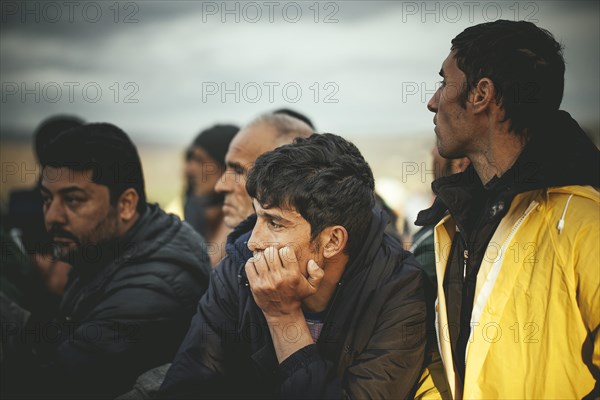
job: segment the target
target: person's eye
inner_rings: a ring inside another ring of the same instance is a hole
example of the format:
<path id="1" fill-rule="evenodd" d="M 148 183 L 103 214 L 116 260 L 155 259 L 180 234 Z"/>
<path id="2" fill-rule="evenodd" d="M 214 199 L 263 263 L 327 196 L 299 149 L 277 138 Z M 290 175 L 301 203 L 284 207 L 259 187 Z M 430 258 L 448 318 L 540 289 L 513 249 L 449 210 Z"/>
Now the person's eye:
<path id="1" fill-rule="evenodd" d="M 446 81 L 444 80 L 440 80 L 442 81 L 439 81 L 440 86 L 443 87 L 446 85 Z"/>
<path id="2" fill-rule="evenodd" d="M 272 220 L 268 222 L 269 226 L 274 229 L 278 229 L 283 228 L 283 225 L 278 224 Z"/>
<path id="3" fill-rule="evenodd" d="M 70 205 L 71 206 L 76 206 L 80 204 L 83 200 L 77 197 L 69 196 L 65 196 L 64 200 L 66 204 Z"/>

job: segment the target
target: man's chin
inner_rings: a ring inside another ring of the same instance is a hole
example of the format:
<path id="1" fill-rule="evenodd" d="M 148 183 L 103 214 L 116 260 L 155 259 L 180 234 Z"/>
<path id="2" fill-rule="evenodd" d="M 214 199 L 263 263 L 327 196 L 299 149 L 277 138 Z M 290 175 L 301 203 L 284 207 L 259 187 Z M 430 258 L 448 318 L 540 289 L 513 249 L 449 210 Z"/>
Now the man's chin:
<path id="1" fill-rule="evenodd" d="M 54 250 L 54 256 L 57 260 L 68 262 L 73 256 L 79 247 L 76 243 L 72 242 L 73 243 L 53 242 Z"/>
<path id="2" fill-rule="evenodd" d="M 241 221 L 238 217 L 231 215 L 226 215 L 228 214 L 224 215 L 223 221 L 226 226 L 231 229 L 235 228 L 242 220 Z"/>

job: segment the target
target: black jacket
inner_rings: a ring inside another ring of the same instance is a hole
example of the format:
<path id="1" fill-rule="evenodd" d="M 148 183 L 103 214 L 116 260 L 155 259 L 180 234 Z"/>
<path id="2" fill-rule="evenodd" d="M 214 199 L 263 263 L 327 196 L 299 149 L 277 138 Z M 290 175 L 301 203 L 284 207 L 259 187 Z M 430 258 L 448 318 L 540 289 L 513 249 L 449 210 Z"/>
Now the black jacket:
<path id="1" fill-rule="evenodd" d="M 383 233 L 388 219 L 376 208 L 369 232 L 365 235 L 364 244 L 357 257 L 350 261 L 325 314 L 325 325 L 316 344 L 304 347 L 279 364 L 263 314 L 253 299 L 245 273 L 244 264 L 252 254 L 245 246 L 256 219 L 252 217 L 242 223 L 228 238 L 227 255 L 213 273 L 209 289 L 200 302 L 189 331 L 162 385 L 162 396 L 166 398 L 211 398 L 218 397 L 291 398 L 404 398 L 410 395 L 421 371 L 426 344 L 424 276 L 410 253 L 404 251 L 399 242 Z"/>
<path id="2" fill-rule="evenodd" d="M 210 267 L 203 240 L 191 227 L 172 215 L 167 215 L 158 206 L 148 205 L 148 209 L 128 232 L 119 241 L 104 246 L 99 250 L 87 248 L 75 258 L 58 317 L 50 323 L 31 322 L 27 330 L 39 332 L 38 358 L 42 360 L 31 388 L 35 395 L 58 397 L 113 397 L 129 390 L 138 375 L 149 369 L 171 361 L 186 332 L 198 301 L 208 286 Z"/>

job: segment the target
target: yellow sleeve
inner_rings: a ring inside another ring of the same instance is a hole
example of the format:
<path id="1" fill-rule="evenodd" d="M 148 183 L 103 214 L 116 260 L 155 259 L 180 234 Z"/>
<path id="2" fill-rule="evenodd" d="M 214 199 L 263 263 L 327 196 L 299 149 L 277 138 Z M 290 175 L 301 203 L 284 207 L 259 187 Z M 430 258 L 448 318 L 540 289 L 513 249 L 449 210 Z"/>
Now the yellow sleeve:
<path id="1" fill-rule="evenodd" d="M 435 347 L 431 352 L 431 361 L 424 370 L 419 380 L 415 397 L 415 399 L 423 400 L 436 399 L 451 399 L 451 397 L 446 378 L 443 364 L 436 343 Z"/>
<path id="2" fill-rule="evenodd" d="M 585 207 L 585 222 L 581 223 L 574 241 L 572 250 L 577 290 L 577 300 L 583 321 L 590 333 L 590 338 L 593 343 L 593 352 L 591 360 L 596 369 L 596 373 L 600 375 L 600 312 L 598 308 L 600 301 L 600 204 L 595 201 L 592 207 Z"/>

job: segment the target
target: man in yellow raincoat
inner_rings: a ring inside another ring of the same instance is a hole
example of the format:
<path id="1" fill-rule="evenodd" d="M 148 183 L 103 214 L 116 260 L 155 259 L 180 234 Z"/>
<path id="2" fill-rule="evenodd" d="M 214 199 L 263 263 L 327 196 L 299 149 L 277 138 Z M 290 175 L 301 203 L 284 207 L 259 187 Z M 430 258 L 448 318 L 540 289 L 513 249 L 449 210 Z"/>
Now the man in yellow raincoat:
<path id="1" fill-rule="evenodd" d="M 468 157 L 473 165 L 462 173 L 436 180 L 431 186 L 438 197 L 433 206 L 419 214 L 417 225 L 437 223 L 435 231 L 437 281 L 436 324 L 438 342 L 451 395 L 456 398 L 581 398 L 598 396 L 600 369 L 600 210 L 600 153 L 572 118 L 559 108 L 563 93 L 565 65 L 561 47 L 549 32 L 528 22 L 500 20 L 470 27 L 453 39 L 450 53 L 441 67 L 442 84 L 426 106 L 433 114 L 439 153 L 446 158 Z"/>

